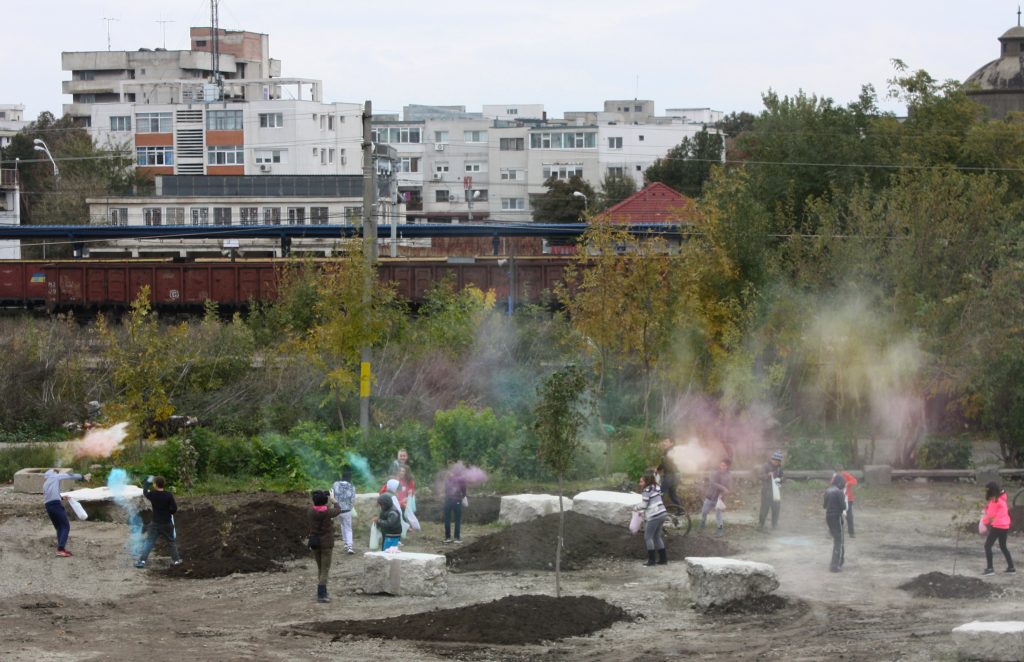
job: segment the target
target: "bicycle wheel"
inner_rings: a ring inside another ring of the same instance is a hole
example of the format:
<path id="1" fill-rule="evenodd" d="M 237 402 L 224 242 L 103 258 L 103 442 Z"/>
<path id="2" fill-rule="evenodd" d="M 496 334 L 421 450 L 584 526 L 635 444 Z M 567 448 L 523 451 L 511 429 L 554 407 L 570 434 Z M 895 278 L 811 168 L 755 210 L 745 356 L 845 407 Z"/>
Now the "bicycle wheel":
<path id="1" fill-rule="evenodd" d="M 690 532 L 692 525 L 691 517 L 687 512 L 682 511 L 677 514 L 671 515 L 666 522 L 666 527 L 673 535 L 677 535 L 684 537 Z"/>

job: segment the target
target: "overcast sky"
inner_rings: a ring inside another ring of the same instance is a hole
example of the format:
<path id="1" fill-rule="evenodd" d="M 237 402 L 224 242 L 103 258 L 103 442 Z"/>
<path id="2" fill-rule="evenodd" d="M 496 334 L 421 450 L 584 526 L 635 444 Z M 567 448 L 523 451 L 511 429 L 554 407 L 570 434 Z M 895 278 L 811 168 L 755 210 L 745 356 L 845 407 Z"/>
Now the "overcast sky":
<path id="1" fill-rule="evenodd" d="M 862 84 L 871 83 L 884 95 L 893 57 L 940 78 L 961 80 L 998 55 L 997 37 L 1016 23 L 1017 4 L 1001 0 L 943 2 L 916 0 L 718 0 L 650 0 L 636 4 L 623 0 L 519 0 L 503 3 L 450 0 L 396 0 L 387 3 L 338 0 L 220 0 L 220 27 L 269 33 L 272 57 L 282 60 L 282 75 L 323 79 L 326 101 L 373 101 L 375 112 L 399 112 L 405 103 L 458 104 L 477 111 L 483 103 L 543 103 L 550 116 L 560 117 L 564 111 L 600 109 L 604 99 L 652 98 L 659 113 L 671 107 L 710 107 L 722 111 L 761 110 L 761 93 L 770 88 L 787 95 L 801 89 L 846 102 L 856 97 Z M 162 47 L 161 21 L 165 19 L 167 49 L 187 49 L 189 27 L 210 25 L 208 0 L 137 1 L 54 0 L 42 2 L 4 2 L 4 29 L 0 44 L 0 103 L 24 103 L 28 119 L 47 109 L 57 113 L 71 98 L 61 95 L 61 51 L 106 50 L 106 17 L 119 19 L 109 24 L 113 50 Z"/>

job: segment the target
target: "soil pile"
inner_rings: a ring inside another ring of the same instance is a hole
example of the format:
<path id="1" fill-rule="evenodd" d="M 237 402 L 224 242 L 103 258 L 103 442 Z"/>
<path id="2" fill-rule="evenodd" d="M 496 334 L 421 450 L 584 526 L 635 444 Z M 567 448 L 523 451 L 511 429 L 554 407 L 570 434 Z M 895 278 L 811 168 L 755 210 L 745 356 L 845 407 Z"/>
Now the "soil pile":
<path id="1" fill-rule="evenodd" d="M 1000 588 L 975 577 L 954 576 L 939 572 L 931 572 L 919 576 L 897 588 L 907 591 L 916 597 L 925 597 L 949 599 L 954 598 L 984 598 L 1000 592 Z"/>
<path id="2" fill-rule="evenodd" d="M 208 504 L 199 504 L 182 508 L 176 516 L 178 547 L 184 562 L 166 571 L 170 576 L 192 578 L 213 578 L 232 574 L 283 570 L 282 562 L 308 554 L 304 539 L 308 531 L 306 508 L 271 499 L 256 500 L 221 511 Z"/>
<path id="3" fill-rule="evenodd" d="M 498 533 L 486 536 L 446 555 L 452 570 L 478 571 L 491 570 L 553 570 L 558 526 L 558 513 L 511 526 Z M 565 515 L 565 537 L 561 565 L 563 570 L 579 570 L 589 561 L 599 558 L 645 558 L 645 549 L 642 537 L 631 535 L 625 527 L 611 525 L 594 518 L 569 511 Z M 681 560 L 686 556 L 728 556 L 734 553 L 730 545 L 721 540 L 691 534 L 683 538 L 669 535 L 666 541 L 669 559 Z"/>
<path id="4" fill-rule="evenodd" d="M 508 596 L 488 603 L 375 620 L 317 622 L 303 626 L 316 631 L 332 635 L 334 642 L 350 636 L 392 639 L 512 645 L 531 644 L 590 634 L 631 618 L 624 610 L 602 600 L 589 596 L 555 598 L 542 595 Z"/>

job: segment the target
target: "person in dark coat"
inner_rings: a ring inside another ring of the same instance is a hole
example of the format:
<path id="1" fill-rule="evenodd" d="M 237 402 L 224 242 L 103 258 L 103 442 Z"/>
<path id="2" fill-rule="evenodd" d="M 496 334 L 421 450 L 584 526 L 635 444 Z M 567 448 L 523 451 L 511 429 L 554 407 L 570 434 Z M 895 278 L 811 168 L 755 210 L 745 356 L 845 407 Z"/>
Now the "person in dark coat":
<path id="1" fill-rule="evenodd" d="M 334 518 L 340 515 L 341 510 L 337 503 L 329 495 L 328 491 L 313 491 L 312 496 L 312 507 L 308 515 L 310 546 L 318 571 L 317 598 L 318 602 L 325 603 L 330 602 L 327 590 L 327 585 L 332 558 L 335 535 L 333 526 Z"/>
<path id="2" fill-rule="evenodd" d="M 843 515 L 846 509 L 845 482 L 841 474 L 835 474 L 830 485 L 826 490 L 824 496 L 824 507 L 826 515 L 826 523 L 833 540 L 833 548 L 830 568 L 831 572 L 840 572 L 845 560 L 843 521 Z"/>
<path id="3" fill-rule="evenodd" d="M 148 557 L 160 536 L 165 538 L 169 546 L 173 565 L 178 565 L 182 562 L 177 548 L 174 518 L 177 508 L 173 494 L 165 490 L 166 481 L 163 476 L 149 476 L 143 486 L 143 496 L 150 501 L 152 509 L 152 519 L 149 526 L 148 533 L 139 558 L 135 564 L 135 568 L 145 568 Z"/>
<path id="4" fill-rule="evenodd" d="M 758 529 L 763 529 L 768 513 L 771 512 L 773 529 L 777 528 L 780 510 L 781 501 L 774 498 L 775 491 L 772 486 L 781 484 L 783 476 L 782 462 L 783 456 L 782 451 L 775 451 L 768 462 L 763 465 L 758 476 L 761 482 L 761 504 Z"/>
<path id="5" fill-rule="evenodd" d="M 374 519 L 383 537 L 382 552 L 398 546 L 401 540 L 402 528 L 401 514 L 395 507 L 394 502 L 395 498 L 389 494 L 382 494 L 377 497 L 380 510 L 380 515 Z"/>

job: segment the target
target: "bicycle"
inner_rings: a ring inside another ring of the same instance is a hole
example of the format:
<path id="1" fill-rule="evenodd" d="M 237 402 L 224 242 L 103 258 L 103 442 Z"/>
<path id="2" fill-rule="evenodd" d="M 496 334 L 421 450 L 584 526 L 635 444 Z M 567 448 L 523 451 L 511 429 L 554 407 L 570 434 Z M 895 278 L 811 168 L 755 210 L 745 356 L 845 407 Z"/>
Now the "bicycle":
<path id="1" fill-rule="evenodd" d="M 684 537 L 689 534 L 692 527 L 692 520 L 690 515 L 685 508 L 685 501 L 679 493 L 679 487 L 675 486 L 676 495 L 680 497 L 680 505 L 676 506 L 671 500 L 663 498 L 663 502 L 668 510 L 669 516 L 664 526 L 665 530 Z"/>

